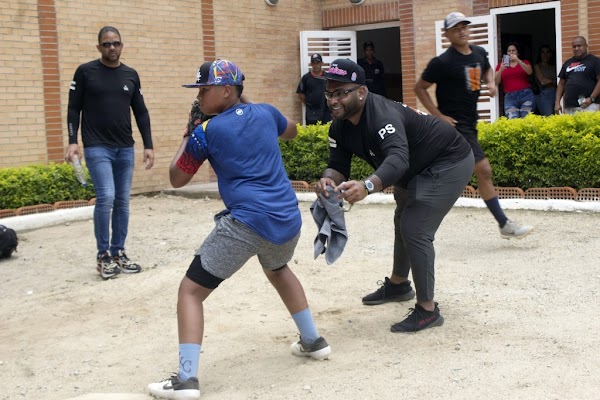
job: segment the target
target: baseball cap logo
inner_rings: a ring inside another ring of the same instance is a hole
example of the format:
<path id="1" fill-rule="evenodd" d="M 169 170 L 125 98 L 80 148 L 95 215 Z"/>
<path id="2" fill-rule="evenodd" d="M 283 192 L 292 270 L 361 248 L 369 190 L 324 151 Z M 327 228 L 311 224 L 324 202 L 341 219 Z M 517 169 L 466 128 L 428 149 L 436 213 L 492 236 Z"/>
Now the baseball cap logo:
<path id="1" fill-rule="evenodd" d="M 332 64 L 332 66 L 328 69 L 328 73 L 336 75 L 344 76 L 347 75 L 348 72 L 345 70 L 341 69 L 336 65 L 338 64 Z"/>
<path id="2" fill-rule="evenodd" d="M 200 70 L 198 70 L 196 78 L 196 83 L 200 83 L 202 78 L 202 75 Z"/>

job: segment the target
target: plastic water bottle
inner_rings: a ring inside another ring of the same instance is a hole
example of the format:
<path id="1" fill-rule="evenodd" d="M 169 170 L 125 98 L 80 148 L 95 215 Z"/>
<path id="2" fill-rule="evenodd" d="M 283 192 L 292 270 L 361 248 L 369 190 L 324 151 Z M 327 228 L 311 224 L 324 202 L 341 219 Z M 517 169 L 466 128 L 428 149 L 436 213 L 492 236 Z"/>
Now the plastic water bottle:
<path id="1" fill-rule="evenodd" d="M 85 174 L 85 170 L 80 161 L 77 155 L 73 155 L 72 157 L 72 161 L 71 166 L 72 164 L 73 171 L 77 179 L 83 186 L 87 186 L 86 176 Z"/>

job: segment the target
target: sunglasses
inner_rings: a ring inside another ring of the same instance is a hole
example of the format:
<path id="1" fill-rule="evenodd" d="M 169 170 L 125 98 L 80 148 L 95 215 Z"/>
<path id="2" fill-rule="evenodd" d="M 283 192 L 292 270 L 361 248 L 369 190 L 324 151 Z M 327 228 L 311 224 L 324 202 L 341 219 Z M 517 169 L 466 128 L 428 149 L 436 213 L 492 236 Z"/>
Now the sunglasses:
<path id="1" fill-rule="evenodd" d="M 103 46 L 103 47 L 108 49 L 109 48 L 112 46 L 113 46 L 116 48 L 120 47 L 122 44 L 123 43 L 119 41 L 116 41 L 112 42 L 104 42 L 100 44 Z"/>
<path id="2" fill-rule="evenodd" d="M 328 100 L 334 99 L 339 100 L 344 98 L 348 96 L 348 94 L 360 88 L 361 87 L 360 85 L 347 90 L 340 89 L 333 92 L 325 91 L 324 92 L 325 98 Z"/>

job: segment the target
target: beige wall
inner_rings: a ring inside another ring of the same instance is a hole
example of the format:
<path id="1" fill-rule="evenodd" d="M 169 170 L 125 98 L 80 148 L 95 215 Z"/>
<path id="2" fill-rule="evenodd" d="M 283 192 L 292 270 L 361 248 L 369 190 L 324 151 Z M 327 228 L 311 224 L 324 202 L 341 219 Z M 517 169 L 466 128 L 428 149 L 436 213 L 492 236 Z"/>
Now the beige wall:
<path id="1" fill-rule="evenodd" d="M 107 2 L 54 1 L 56 15 L 60 95 L 61 122 L 64 131 L 63 142 L 67 146 L 66 117 L 69 84 L 78 65 L 99 57 L 96 47 L 98 30 L 105 25 L 111 25 L 120 30 L 124 44 L 121 61 L 139 71 L 146 103 L 150 112 L 156 159 L 155 167 L 149 171 L 143 169 L 141 138 L 134 121 L 134 138 L 136 142 L 136 169 L 134 174 L 133 193 L 157 191 L 168 187 L 168 166 L 179 145 L 191 103 L 197 94 L 196 90 L 182 88 L 180 84 L 194 81 L 197 67 L 204 61 L 201 1 L 155 1 Z M 220 0 L 214 0 L 215 43 L 210 43 L 215 49 L 217 56 L 237 62 L 247 78 L 245 92 L 254 102 L 270 102 L 291 118 L 300 120 L 301 108 L 295 92 L 300 73 L 298 31 L 320 29 L 321 1 L 306 0 L 282 1 L 273 8 L 261 0 L 239 0 L 233 3 Z M 41 53 L 37 1 L 22 1 L 8 0 L 0 11 L 0 94 L 0 167 L 48 163 L 45 129 Z M 194 181 L 209 181 L 209 167 L 203 165 Z"/>
<path id="2" fill-rule="evenodd" d="M 413 7 L 415 34 L 415 68 L 416 74 L 415 79 L 418 80 L 430 60 L 436 56 L 436 43 L 434 27 L 436 21 L 444 19 L 448 13 L 458 11 L 468 16 L 473 15 L 472 7 L 465 5 L 469 2 L 458 2 L 455 0 L 437 0 L 435 9 L 427 7 Z M 429 90 L 431 97 L 435 103 L 435 84 Z M 426 111 L 425 107 L 417 99 L 417 107 L 422 110 Z"/>
<path id="3" fill-rule="evenodd" d="M 232 8 L 231 3 L 223 1 L 215 1 L 215 18 L 216 52 L 217 57 L 236 61 L 242 70 L 246 78 L 244 91 L 252 101 L 272 103 L 286 115 L 294 120 L 301 121 L 301 105 L 295 93 L 300 77 L 299 48 L 299 32 L 303 30 L 321 30 L 320 15 L 320 1 L 307 0 L 281 1 L 274 7 L 269 6 L 262 0 L 245 0 L 236 2 L 236 7 Z"/>
<path id="4" fill-rule="evenodd" d="M 43 88 L 39 73 L 42 69 L 40 54 L 40 43 L 38 31 L 37 1 L 16 1 L 10 0 L 0 8 L 0 167 L 7 166 L 46 162 L 46 151 L 44 117 Z"/>
<path id="5" fill-rule="evenodd" d="M 403 81 L 406 103 L 417 106 L 412 89 L 415 81 L 435 53 L 434 21 L 441 19 L 450 11 L 458 10 L 468 15 L 485 15 L 489 8 L 540 2 L 545 0 L 439 0 L 433 3 L 423 1 L 367 0 L 363 6 L 351 6 L 348 0 L 282 0 L 272 8 L 262 0 L 240 0 L 148 1 L 134 0 L 125 2 L 46 0 L 4 0 L 0 14 L 0 167 L 47 163 L 61 140 L 66 147 L 66 114 L 69 84 L 77 65 L 99 57 L 95 48 L 98 30 L 105 25 L 115 25 L 121 32 L 124 45 L 122 61 L 139 72 L 151 118 L 156 157 L 155 167 L 149 171 L 143 170 L 141 138 L 134 124 L 137 154 L 133 193 L 158 191 L 168 187 L 168 165 L 178 146 L 196 90 L 181 88 L 181 84 L 194 80 L 197 67 L 204 61 L 203 49 L 238 63 L 247 78 L 245 92 L 254 102 L 270 102 L 294 120 L 301 120 L 301 105 L 295 93 L 300 74 L 299 57 L 299 30 L 321 30 L 324 23 L 328 28 L 390 21 L 391 15 L 398 19 L 403 39 L 401 45 Z M 600 25 L 596 23 L 600 2 L 585 0 L 562 0 L 563 50 L 570 55 L 570 41 L 580 28 L 589 35 L 591 52 L 600 41 Z M 53 22 L 40 17 L 40 9 L 49 9 L 56 15 L 56 55 L 49 53 L 44 29 Z M 208 166 L 203 166 L 193 180 L 206 182 L 214 178 Z M 49 73 L 48 61 L 57 60 L 56 83 L 42 78 Z M 202 24 L 212 4 L 214 32 L 210 23 Z M 48 105 L 53 106 L 60 118 L 48 113 Z M 54 85 L 58 88 L 49 95 L 47 90 Z M 326 21 L 325 14 L 336 17 Z"/>

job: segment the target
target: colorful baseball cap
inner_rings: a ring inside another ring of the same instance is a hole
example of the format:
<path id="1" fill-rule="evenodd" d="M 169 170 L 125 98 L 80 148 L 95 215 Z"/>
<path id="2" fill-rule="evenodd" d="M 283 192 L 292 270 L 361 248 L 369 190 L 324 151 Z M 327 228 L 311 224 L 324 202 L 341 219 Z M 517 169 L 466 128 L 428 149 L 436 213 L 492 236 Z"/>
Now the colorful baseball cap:
<path id="1" fill-rule="evenodd" d="M 198 70 L 196 77 L 196 83 L 182 85 L 183 87 L 190 88 L 196 88 L 202 86 L 212 86 L 216 85 L 223 86 L 228 85 L 235 86 L 239 86 L 243 85 L 243 75 L 240 69 L 232 62 L 225 60 L 215 60 L 217 61 L 203 63 Z"/>
<path id="2" fill-rule="evenodd" d="M 463 22 L 467 24 L 469 24 L 472 22 L 467 19 L 465 15 L 459 12 L 453 12 L 449 14 L 445 17 L 444 24 L 444 29 L 447 30 L 453 27 L 458 24 Z"/>
<path id="3" fill-rule="evenodd" d="M 332 80 L 342 82 L 362 84 L 366 84 L 366 78 L 364 69 L 352 60 L 345 58 L 347 59 L 337 59 L 332 62 L 328 70 L 324 74 L 323 80 Z"/>

